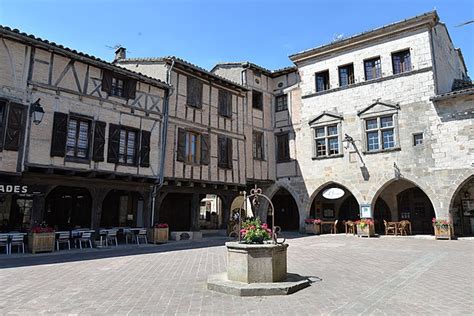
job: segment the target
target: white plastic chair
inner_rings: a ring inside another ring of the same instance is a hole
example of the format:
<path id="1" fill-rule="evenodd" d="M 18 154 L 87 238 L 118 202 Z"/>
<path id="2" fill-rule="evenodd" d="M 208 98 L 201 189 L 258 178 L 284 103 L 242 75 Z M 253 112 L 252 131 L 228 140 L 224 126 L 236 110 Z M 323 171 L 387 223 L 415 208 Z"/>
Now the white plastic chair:
<path id="1" fill-rule="evenodd" d="M 70 235 L 69 231 L 60 231 L 62 232 L 57 232 L 56 247 L 59 252 L 60 246 L 60 244 L 65 244 L 67 243 L 69 251 L 71 248 L 70 239 Z"/>
<path id="2" fill-rule="evenodd" d="M 10 252 L 9 239 L 9 235 L 7 234 L 0 234 L 0 247 L 4 247 L 5 249 L 6 254 L 8 255 Z"/>
<path id="3" fill-rule="evenodd" d="M 92 247 L 92 239 L 91 241 L 92 236 L 92 232 L 88 231 L 84 231 L 83 233 L 82 231 L 81 237 L 79 239 L 79 245 L 81 250 L 82 248 L 82 244 L 83 242 L 87 244 L 88 243 L 91 249 Z"/>
<path id="4" fill-rule="evenodd" d="M 144 239 L 146 244 L 148 243 L 147 236 L 147 229 L 140 229 L 137 234 L 136 237 L 136 241 L 138 246 L 140 243 L 140 239 Z"/>
<path id="5" fill-rule="evenodd" d="M 116 229 L 112 229 L 108 230 L 108 234 L 107 232 L 105 243 L 106 241 L 106 246 L 108 246 L 108 242 L 111 241 L 115 241 L 115 246 L 118 246 L 117 234 L 118 230 Z"/>
<path id="6" fill-rule="evenodd" d="M 19 254 L 20 250 L 20 246 L 21 246 L 23 255 L 25 253 L 24 236 L 23 234 L 11 234 L 10 247 L 10 254 L 13 246 L 17 246 L 18 252 Z"/>

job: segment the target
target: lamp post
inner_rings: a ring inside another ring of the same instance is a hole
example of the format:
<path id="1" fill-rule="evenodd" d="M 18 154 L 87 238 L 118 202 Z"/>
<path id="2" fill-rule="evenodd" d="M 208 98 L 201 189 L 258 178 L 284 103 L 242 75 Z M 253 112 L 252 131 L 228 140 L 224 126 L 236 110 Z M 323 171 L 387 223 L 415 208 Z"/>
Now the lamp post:
<path id="1" fill-rule="evenodd" d="M 42 107 L 39 102 L 40 100 L 40 98 L 38 98 L 32 105 L 31 103 L 31 108 L 30 110 L 33 122 L 35 125 L 39 125 L 40 124 L 42 120 L 44 115 L 44 111 Z"/>

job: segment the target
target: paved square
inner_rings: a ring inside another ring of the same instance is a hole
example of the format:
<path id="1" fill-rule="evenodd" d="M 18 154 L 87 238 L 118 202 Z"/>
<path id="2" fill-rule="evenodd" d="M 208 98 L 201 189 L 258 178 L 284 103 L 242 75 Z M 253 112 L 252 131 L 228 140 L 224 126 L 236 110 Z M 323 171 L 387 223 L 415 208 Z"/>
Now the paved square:
<path id="1" fill-rule="evenodd" d="M 321 236 L 305 236 L 289 239 L 288 270 L 311 278 L 313 282 L 310 287 L 289 296 L 265 297 L 235 297 L 208 291 L 205 282 L 209 274 L 225 271 L 226 252 L 223 238 L 205 239 L 201 242 L 183 242 L 164 245 L 79 252 L 10 258 L 0 254 L 0 314 L 64 313 L 71 314 L 128 314 L 243 314 L 266 315 L 365 314 L 381 315 L 388 314 L 456 314 L 460 315 L 473 314 L 474 280 L 474 240 L 440 241 L 406 238 L 380 238 L 364 239 L 342 235 L 325 235 Z"/>

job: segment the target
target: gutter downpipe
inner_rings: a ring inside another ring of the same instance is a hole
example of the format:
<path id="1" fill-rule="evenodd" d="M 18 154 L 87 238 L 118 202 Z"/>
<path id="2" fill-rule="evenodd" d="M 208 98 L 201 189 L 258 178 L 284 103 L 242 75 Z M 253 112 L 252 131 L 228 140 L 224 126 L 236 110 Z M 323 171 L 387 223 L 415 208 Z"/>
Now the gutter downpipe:
<path id="1" fill-rule="evenodd" d="M 174 92 L 174 88 L 170 85 L 171 79 L 171 72 L 173 68 L 175 63 L 175 59 L 173 59 L 170 67 L 167 71 L 166 79 L 166 83 L 170 86 L 169 93 L 167 90 L 163 105 L 163 121 L 161 135 L 162 135 L 161 142 L 161 155 L 159 176 L 158 180 L 158 184 L 154 183 L 152 193 L 151 217 L 151 221 L 150 226 L 153 227 L 154 223 L 155 214 L 155 210 L 156 194 L 160 191 L 164 184 L 164 164 L 166 151 L 167 133 L 169 113 L 169 101 L 170 97 Z"/>

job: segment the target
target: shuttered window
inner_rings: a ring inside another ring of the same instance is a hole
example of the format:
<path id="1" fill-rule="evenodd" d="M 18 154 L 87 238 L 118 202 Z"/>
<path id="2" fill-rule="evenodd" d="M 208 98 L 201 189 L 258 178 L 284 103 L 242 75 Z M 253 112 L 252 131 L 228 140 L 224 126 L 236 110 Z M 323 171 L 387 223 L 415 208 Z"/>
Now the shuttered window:
<path id="1" fill-rule="evenodd" d="M 143 167 L 149 167 L 150 163 L 150 143 L 151 133 L 148 131 L 142 131 L 141 134 L 141 138 L 140 145 L 141 143 L 140 156 L 140 166 Z"/>
<path id="2" fill-rule="evenodd" d="M 136 165 L 137 153 L 138 142 L 137 135 L 137 131 L 133 130 L 125 129 L 121 129 L 120 132 L 119 145 L 118 158 L 118 162 L 120 163 L 132 165 Z"/>
<path id="3" fill-rule="evenodd" d="M 219 114 L 226 117 L 231 117 L 232 115 L 232 94 L 228 91 L 220 89 L 218 93 L 218 104 Z"/>
<path id="4" fill-rule="evenodd" d="M 3 100 L 0 100 L 0 151 L 4 150 L 3 149 L 3 138 L 5 125 L 5 115 L 7 106 L 7 102 Z"/>
<path id="5" fill-rule="evenodd" d="M 66 153 L 66 144 L 68 128 L 68 116 L 66 113 L 56 112 L 55 111 L 54 115 L 52 131 L 52 138 L 51 145 L 50 156 L 65 157 Z"/>
<path id="6" fill-rule="evenodd" d="M 137 83 L 135 79 L 128 78 L 122 75 L 116 74 L 108 70 L 104 70 L 102 80 L 102 90 L 113 96 L 122 97 L 128 99 L 134 99 L 136 96 L 136 87 Z"/>
<path id="7" fill-rule="evenodd" d="M 290 161 L 289 146 L 289 134 L 287 133 L 285 134 L 281 134 L 276 136 L 277 144 L 277 163 L 286 162 Z"/>
<path id="8" fill-rule="evenodd" d="M 200 133 L 179 128 L 178 130 L 177 151 L 177 160 L 182 162 L 194 164 L 208 165 L 210 160 L 210 146 L 209 135 Z"/>
<path id="9" fill-rule="evenodd" d="M 190 77 L 187 77 L 187 105 L 190 106 L 198 108 L 202 108 L 202 95 L 203 85 L 202 81 L 196 78 L 192 77 L 188 76 Z"/>
<path id="10" fill-rule="evenodd" d="M 26 107 L 23 105 L 15 103 L 9 103 L 8 118 L 5 135 L 3 148 L 6 150 L 18 151 L 20 147 L 22 140 L 23 131 L 25 123 L 26 113 Z"/>
<path id="11" fill-rule="evenodd" d="M 69 157 L 87 159 L 89 154 L 90 133 L 90 129 L 91 121 L 85 119 L 74 117 L 70 117 L 68 124 L 67 140 L 66 147 L 66 155 Z"/>
<path id="12" fill-rule="evenodd" d="M 218 139 L 218 166 L 221 168 L 232 168 L 232 139 L 228 137 L 223 136 L 219 136 Z"/>
<path id="13" fill-rule="evenodd" d="M 263 93 L 255 90 L 253 90 L 252 93 L 252 107 L 256 109 L 263 110 Z"/>
<path id="14" fill-rule="evenodd" d="M 256 159 L 260 160 L 264 160 L 264 134 L 261 132 L 254 131 L 253 134 L 253 158 Z"/>
<path id="15" fill-rule="evenodd" d="M 93 152 L 92 159 L 97 162 L 105 161 L 104 160 L 104 156 L 105 138 L 105 134 L 106 122 L 96 121 L 95 124 L 94 136 L 93 147 Z"/>

